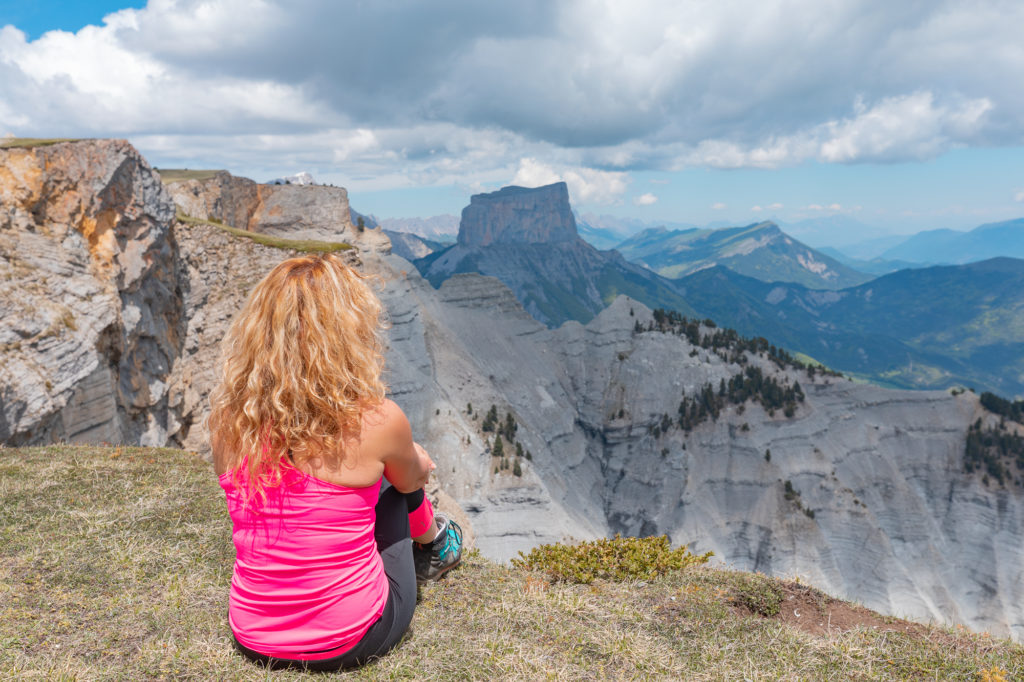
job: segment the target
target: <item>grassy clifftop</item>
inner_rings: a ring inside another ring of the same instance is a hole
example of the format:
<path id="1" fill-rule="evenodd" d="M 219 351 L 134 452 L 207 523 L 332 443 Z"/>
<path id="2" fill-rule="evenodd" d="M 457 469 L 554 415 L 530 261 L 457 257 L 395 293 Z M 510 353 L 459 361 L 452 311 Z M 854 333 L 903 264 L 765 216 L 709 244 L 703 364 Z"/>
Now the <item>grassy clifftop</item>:
<path id="1" fill-rule="evenodd" d="M 650 581 L 596 582 L 589 585 L 551 584 L 542 573 L 497 565 L 472 556 L 460 570 L 422 592 L 411 634 L 393 654 L 351 676 L 360 679 L 873 679 L 1020 679 L 1024 674 L 1024 647 L 957 629 L 935 628 L 884 617 L 795 583 L 706 567 L 692 568 Z M 54 446 L 24 449 L 0 449 L 0 677 L 26 679 L 267 679 L 266 673 L 232 653 L 225 608 L 233 555 L 224 500 L 209 465 L 193 454 L 177 450 Z M 320 676 L 274 672 L 273 679 L 324 679 Z"/>

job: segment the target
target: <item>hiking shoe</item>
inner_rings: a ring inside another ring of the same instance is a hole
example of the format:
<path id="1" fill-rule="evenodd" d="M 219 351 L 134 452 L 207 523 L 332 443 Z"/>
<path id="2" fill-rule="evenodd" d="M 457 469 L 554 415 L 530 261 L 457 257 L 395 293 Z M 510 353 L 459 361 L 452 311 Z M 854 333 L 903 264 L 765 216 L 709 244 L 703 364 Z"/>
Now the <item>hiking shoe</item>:
<path id="1" fill-rule="evenodd" d="M 427 582 L 436 580 L 461 563 L 463 538 L 460 525 L 449 519 L 439 514 L 435 516 L 441 527 L 435 540 L 427 544 L 413 543 L 413 551 L 417 584 L 421 585 Z"/>

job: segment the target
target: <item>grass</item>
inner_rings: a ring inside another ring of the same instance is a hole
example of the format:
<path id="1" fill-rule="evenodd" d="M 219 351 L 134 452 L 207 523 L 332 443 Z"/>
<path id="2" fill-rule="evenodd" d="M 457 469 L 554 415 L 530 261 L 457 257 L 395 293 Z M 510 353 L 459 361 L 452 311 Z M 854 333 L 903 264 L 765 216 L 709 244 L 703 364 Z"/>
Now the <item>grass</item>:
<path id="1" fill-rule="evenodd" d="M 77 141 L 77 138 L 0 138 L 0 148 L 29 148 L 54 145 L 63 142 L 70 142 Z"/>
<path id="2" fill-rule="evenodd" d="M 501 566 L 471 554 L 462 567 L 437 584 L 423 588 L 410 636 L 385 659 L 345 676 L 354 679 L 594 679 L 783 680 L 1019 679 L 1024 673 L 1024 647 L 967 632 L 906 623 L 867 612 L 873 624 L 834 628 L 833 610 L 859 610 L 805 587 L 749 574 L 697 566 L 648 581 L 552 583 L 540 572 Z M 323 676 L 296 672 L 267 673 L 233 653 L 225 614 L 233 554 L 225 504 L 210 465 L 192 453 L 163 449 L 55 446 L 0 450 L 0 679 L 323 680 Z M 765 595 L 782 595 L 778 616 L 759 616 Z M 806 624 L 828 622 L 827 632 L 816 634 L 793 618 L 798 603 Z"/>
<path id="3" fill-rule="evenodd" d="M 161 168 L 157 170 L 163 183 L 168 184 L 189 180 L 205 180 L 213 177 L 222 171 L 218 169 L 204 170 L 176 169 L 167 169 Z"/>
<path id="4" fill-rule="evenodd" d="M 217 228 L 237 237 L 245 238 L 265 246 L 297 251 L 302 252 L 333 252 L 347 250 L 353 248 L 350 244 L 343 242 L 328 242 L 312 240 L 299 240 L 277 237 L 235 228 L 219 222 L 190 217 L 178 211 L 177 217 L 179 221 L 195 225 L 203 225 Z"/>

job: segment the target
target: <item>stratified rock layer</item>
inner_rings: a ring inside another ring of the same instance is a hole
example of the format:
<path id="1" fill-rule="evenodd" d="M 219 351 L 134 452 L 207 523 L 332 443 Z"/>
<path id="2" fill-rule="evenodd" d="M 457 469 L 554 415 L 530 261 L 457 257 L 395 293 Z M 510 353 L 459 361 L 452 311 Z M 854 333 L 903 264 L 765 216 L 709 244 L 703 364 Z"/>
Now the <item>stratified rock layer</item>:
<path id="1" fill-rule="evenodd" d="M 170 182 L 168 188 L 174 201 L 187 216 L 208 220 L 217 220 L 236 228 L 288 239 L 351 243 L 366 251 L 390 251 L 390 242 L 379 228 L 359 230 L 353 225 L 347 192 L 344 188 L 316 185 L 260 184 L 219 171 L 210 178 Z"/>
<path id="2" fill-rule="evenodd" d="M 570 208 L 567 187 L 564 181 L 538 188 L 507 187 L 495 192 L 471 196 L 470 205 L 463 209 L 457 243 L 464 246 L 485 246 L 497 243 L 551 243 L 577 239 L 576 223 Z"/>
<path id="3" fill-rule="evenodd" d="M 55 440 L 129 442 L 161 446 L 175 430 L 175 418 L 167 410 L 167 377 L 183 342 L 184 323 L 174 242 L 170 230 L 174 207 L 158 178 L 133 148 L 125 141 L 93 141 L 0 151 L 0 281 L 4 282 L 0 300 L 0 442 L 23 444 L 51 442 Z"/>

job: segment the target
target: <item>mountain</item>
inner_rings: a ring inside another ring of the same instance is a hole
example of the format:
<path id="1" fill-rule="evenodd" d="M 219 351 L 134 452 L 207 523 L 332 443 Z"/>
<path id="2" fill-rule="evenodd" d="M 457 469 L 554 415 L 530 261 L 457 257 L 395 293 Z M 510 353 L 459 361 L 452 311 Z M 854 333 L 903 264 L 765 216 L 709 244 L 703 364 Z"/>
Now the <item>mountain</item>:
<path id="1" fill-rule="evenodd" d="M 626 234 L 607 228 L 594 227 L 584 222 L 577 220 L 577 227 L 579 236 L 585 241 L 600 250 L 607 250 L 612 248 L 626 238 Z"/>
<path id="2" fill-rule="evenodd" d="M 921 232 L 884 252 L 881 258 L 936 264 L 962 264 L 1002 256 L 1024 259 L 1024 218 L 1001 222 L 985 224 L 966 232 L 943 229 Z"/>
<path id="3" fill-rule="evenodd" d="M 786 235 L 771 221 L 741 227 L 714 229 L 670 230 L 659 228 L 645 230 L 616 246 L 616 250 L 629 260 L 646 266 L 664 277 L 678 278 L 705 268 L 722 265 L 744 275 L 767 281 L 791 281 L 813 288 L 839 289 L 869 281 L 872 277 L 856 271 Z"/>
<path id="4" fill-rule="evenodd" d="M 448 248 L 449 244 L 427 239 L 411 232 L 398 232 L 384 229 L 384 233 L 391 240 L 392 252 L 410 261 L 425 257 L 435 252 Z"/>
<path id="5" fill-rule="evenodd" d="M 142 157 L 126 142 L 84 141 L 0 151 L 0 277 L 9 284 L 0 290 L 0 443 L 34 445 L 64 441 L 170 445 L 210 455 L 205 425 L 209 392 L 218 379 L 218 343 L 255 282 L 297 249 L 334 248 L 377 283 L 389 320 L 387 363 L 389 394 L 408 415 L 415 433 L 437 463 L 431 500 L 466 517 L 484 556 L 503 561 L 543 542 L 659 532 L 738 568 L 791 576 L 887 613 L 1024 636 L 1024 492 L 1015 454 L 1024 426 L 993 413 L 971 392 L 888 390 L 799 367 L 767 344 L 710 324 L 653 311 L 639 301 L 620 295 L 585 325 L 571 322 L 553 330 L 532 319 L 509 288 L 493 277 L 460 273 L 435 288 L 388 248 L 384 234 L 333 221 L 347 202 L 332 188 L 283 187 L 281 196 L 251 181 L 212 176 L 195 185 L 161 182 Z M 513 443 L 523 446 L 519 475 L 495 454 L 495 431 L 485 428 L 491 405 L 511 435 L 504 460 L 516 459 Z M 852 294 L 766 284 L 787 300 L 801 291 L 803 306 Z M 270 208 L 276 235 L 225 226 L 217 207 L 231 210 L 238 224 L 260 228 Z M 1008 447 L 1006 456 L 992 445 L 983 471 L 967 458 L 981 438 Z M 721 292 L 741 308 L 753 305 L 727 290 L 734 272 L 716 267 L 690 277 L 722 274 Z M 207 219 L 175 217 L 174 197 L 191 198 Z M 349 246 L 286 239 L 288 231 L 332 235 Z M 997 271 L 986 287 L 1011 276 Z M 862 293 L 868 304 L 886 292 Z M 534 244 L 554 249 L 572 241 Z M 246 211 L 244 197 L 260 199 Z M 475 249 L 502 247 L 500 239 Z"/>
<path id="6" fill-rule="evenodd" d="M 577 217 L 577 224 L 580 237 L 597 248 L 603 250 L 611 249 L 631 236 L 646 229 L 656 228 L 675 229 L 688 229 L 695 226 L 687 223 L 658 221 L 652 222 L 638 219 L 604 214 L 598 215 L 591 213 L 587 213 Z"/>
<path id="7" fill-rule="evenodd" d="M 775 343 L 806 354 L 840 371 L 856 373 L 889 385 L 913 388 L 943 388 L 962 384 L 1009 395 L 1024 396 L 1024 260 L 1001 258 L 960 266 L 939 266 L 895 272 L 856 287 L 835 291 L 822 291 L 785 283 L 764 283 L 721 267 L 705 270 L 680 280 L 683 296 L 702 313 L 743 333 L 766 336 Z"/>
<path id="8" fill-rule="evenodd" d="M 841 253 L 847 258 L 863 261 L 869 261 L 880 258 L 885 251 L 906 241 L 909 235 L 890 235 L 865 239 L 847 244 L 843 243 L 838 246 L 816 247 L 823 251 L 830 250 Z"/>
<path id="9" fill-rule="evenodd" d="M 907 261 L 886 260 L 878 257 L 865 260 L 852 257 L 840 250 L 832 247 L 819 247 L 818 251 L 857 271 L 877 276 L 887 274 L 909 268 L 920 267 L 924 264 Z"/>
<path id="10" fill-rule="evenodd" d="M 411 233 L 426 239 L 443 243 L 449 243 L 454 242 L 459 228 L 459 217 L 447 214 L 424 218 L 387 218 L 377 221 L 385 229 L 392 232 L 402 232 Z"/>
<path id="11" fill-rule="evenodd" d="M 463 210 L 457 244 L 413 262 L 424 277 L 436 287 L 454 274 L 474 272 L 496 277 L 510 287 L 529 313 L 548 326 L 557 326 L 569 320 L 588 322 L 618 295 L 626 294 L 653 307 L 662 307 L 692 314 L 692 309 L 676 292 L 672 283 L 642 267 L 627 262 L 618 253 L 599 251 L 579 237 L 565 182 L 538 188 L 507 187 L 493 193 L 473 195 L 469 205 Z"/>
<path id="12" fill-rule="evenodd" d="M 869 241 L 891 239 L 891 231 L 880 226 L 870 225 L 842 213 L 820 216 L 791 222 L 776 221 L 786 233 L 817 249 L 826 246 L 844 249 L 849 246 Z M 898 237 L 890 245 L 897 243 L 905 237 Z"/>

